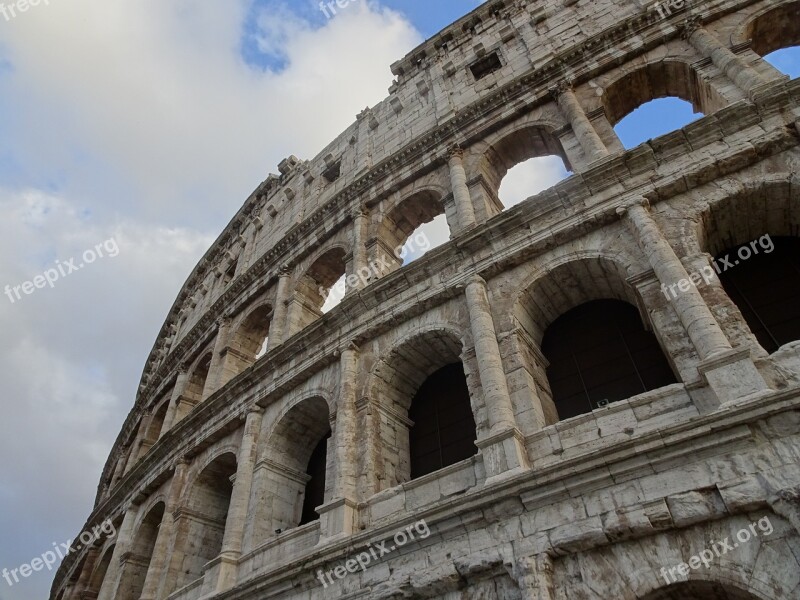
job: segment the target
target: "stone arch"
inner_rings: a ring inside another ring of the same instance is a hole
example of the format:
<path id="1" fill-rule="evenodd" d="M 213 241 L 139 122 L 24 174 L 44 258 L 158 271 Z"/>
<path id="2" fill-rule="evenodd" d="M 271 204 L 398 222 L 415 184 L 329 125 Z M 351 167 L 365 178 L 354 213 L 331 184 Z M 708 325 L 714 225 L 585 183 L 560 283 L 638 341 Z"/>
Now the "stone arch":
<path id="1" fill-rule="evenodd" d="M 641 600 L 704 600 L 712 598 L 716 600 L 766 600 L 761 596 L 757 596 L 734 585 L 711 581 L 693 579 L 689 581 L 674 583 L 658 589 L 644 596 Z"/>
<path id="2" fill-rule="evenodd" d="M 170 577 L 174 580 L 167 583 L 167 588 L 170 592 L 201 577 L 206 563 L 217 557 L 221 550 L 237 464 L 235 449 L 230 446 L 220 448 L 196 471 L 196 475 L 187 483 L 181 507 L 176 513 L 175 527 L 178 532 L 172 559 L 173 566 L 170 570 Z"/>
<path id="3" fill-rule="evenodd" d="M 155 545 L 158 533 L 165 511 L 165 502 L 160 499 L 141 512 L 142 516 L 135 529 L 130 550 L 123 558 L 122 572 L 119 586 L 117 590 L 117 597 L 121 600 L 138 600 L 144 587 L 145 581 Z"/>
<path id="4" fill-rule="evenodd" d="M 743 276 L 754 285 L 759 285 L 757 279 L 748 277 L 746 271 L 753 271 L 755 277 L 776 264 L 769 262 L 788 252 L 792 254 L 791 246 L 800 236 L 800 195 L 797 191 L 798 178 L 790 180 L 783 178 L 754 182 L 739 186 L 737 193 L 721 196 L 709 202 L 689 225 L 695 230 L 690 231 L 686 245 L 689 253 L 703 255 L 702 265 L 716 276 L 704 291 L 712 303 L 722 306 L 729 322 L 725 323 L 738 340 L 755 348 L 762 357 L 797 339 L 797 335 L 776 339 L 764 332 L 767 328 L 748 294 L 741 291 L 742 281 L 736 282 Z M 770 300 L 778 302 L 781 298 L 793 305 L 787 298 L 794 297 L 796 276 L 778 277 L 780 287 Z M 750 250 L 744 254 L 736 249 L 747 250 L 741 246 L 749 246 Z M 787 267 L 787 275 L 795 272 Z M 772 254 L 777 247 L 778 253 Z"/>
<path id="5" fill-rule="evenodd" d="M 89 579 L 87 591 L 94 594 L 99 594 L 101 588 L 105 580 L 113 555 L 115 547 L 115 544 L 111 544 L 106 548 L 105 548 L 97 562 Z"/>
<path id="6" fill-rule="evenodd" d="M 291 297 L 288 314 L 288 337 L 304 328 L 320 318 L 323 314 L 322 309 L 329 291 L 346 272 L 346 258 L 348 249 L 341 245 L 333 245 L 322 250 L 309 262 L 309 266 L 296 282 L 294 292 Z"/>
<path id="7" fill-rule="evenodd" d="M 571 171 L 573 167 L 561 142 L 555 133 L 557 126 L 545 121 L 526 119 L 489 137 L 483 142 L 470 150 L 470 154 L 478 156 L 470 184 L 471 195 L 475 204 L 476 217 L 479 221 L 490 217 L 502 211 L 504 207 L 498 195 L 501 182 L 510 169 L 532 158 L 551 156 L 557 156 L 561 158 L 567 171 Z"/>
<path id="8" fill-rule="evenodd" d="M 589 251 L 567 254 L 539 268 L 524 281 L 516 293 L 512 314 L 514 324 L 522 328 L 536 344 L 540 344 L 547 328 L 558 316 L 583 303 L 600 299 L 617 299 L 638 306 L 639 300 L 633 287 L 627 283 L 627 278 L 632 275 L 621 256 L 616 256 L 605 252 Z"/>
<path id="9" fill-rule="evenodd" d="M 210 349 L 199 356 L 189 370 L 189 374 L 183 394 L 183 398 L 190 404 L 196 404 L 203 400 L 206 392 L 213 352 Z"/>
<path id="10" fill-rule="evenodd" d="M 735 34 L 735 38 L 741 43 L 749 41 L 751 49 L 757 54 L 763 57 L 777 50 L 793 46 L 800 46 L 800 1 L 796 0 L 771 5 L 761 10 L 745 21 Z"/>
<path id="11" fill-rule="evenodd" d="M 684 60 L 673 58 L 646 63 L 617 77 L 606 86 L 601 97 L 602 106 L 609 123 L 613 126 L 638 107 L 652 100 L 668 97 L 675 97 L 690 103 L 695 111 L 708 115 L 729 104 L 712 85 L 701 77 L 693 66 Z"/>
<path id="12" fill-rule="evenodd" d="M 219 388 L 254 364 L 265 352 L 273 314 L 272 305 L 266 302 L 261 302 L 252 306 L 238 318 L 232 327 L 230 337 L 221 353 L 222 362 Z"/>
<path id="13" fill-rule="evenodd" d="M 307 502 L 307 494 L 311 488 L 318 490 L 321 484 L 326 501 L 332 472 L 332 465 L 329 439 L 331 428 L 329 402 L 324 396 L 306 394 L 284 408 L 267 433 L 255 474 L 253 506 L 255 514 L 252 537 L 256 544 L 284 531 L 298 526 L 302 521 L 304 506 Z M 327 457 L 324 478 L 321 473 L 309 474 L 309 464 L 316 449 Z"/>
<path id="14" fill-rule="evenodd" d="M 574 584 L 569 587 L 577 597 L 587 592 L 589 597 L 629 600 L 696 600 L 691 596 L 669 595 L 675 591 L 689 591 L 721 589 L 734 600 L 775 600 L 798 597 L 800 590 L 796 575 L 800 559 L 788 549 L 798 542 L 798 534 L 788 522 L 770 511 L 757 511 L 691 525 L 628 541 L 618 541 L 612 551 L 602 547 L 566 557 L 556 571 L 556 586 L 571 585 L 564 581 L 572 569 L 579 569 L 582 579 L 577 588 Z M 729 551 L 719 541 L 735 542 L 737 533 L 743 530 L 749 531 L 752 524 L 758 534 Z M 692 568 L 688 563 L 706 549 L 713 555 L 707 567 L 701 562 L 691 561 L 698 568 Z M 681 575 L 676 568 L 686 562 L 688 575 Z M 699 595 L 697 600 L 717 597 Z"/>
<path id="15" fill-rule="evenodd" d="M 374 260 L 371 276 L 377 278 L 385 275 L 399 268 L 403 262 L 403 248 L 415 232 L 422 226 L 433 221 L 437 217 L 445 214 L 445 208 L 442 201 L 443 195 L 440 190 L 429 188 L 424 188 L 415 191 L 392 206 L 383 216 L 378 227 L 375 239 L 371 242 L 375 247 L 371 254 Z"/>
<path id="16" fill-rule="evenodd" d="M 408 481 L 411 477 L 411 430 L 415 425 L 409 417 L 409 410 L 423 385 L 442 369 L 451 365 L 461 364 L 465 380 L 470 381 L 469 375 L 464 368 L 464 341 L 458 327 L 445 323 L 437 323 L 415 329 L 396 342 L 374 365 L 366 383 L 366 395 L 377 407 L 381 414 L 381 425 L 375 434 L 377 451 L 380 458 L 377 462 L 379 489 L 384 489 Z M 483 409 L 477 411 L 470 386 L 467 382 L 465 390 L 473 418 L 472 428 L 478 423 L 475 434 L 481 427 Z"/>
<path id="17" fill-rule="evenodd" d="M 649 336 L 653 326 L 636 290 L 627 280 L 631 274 L 620 257 L 600 252 L 581 252 L 564 256 L 534 273 L 525 283 L 517 295 L 512 308 L 512 337 L 515 343 L 518 368 L 508 374 L 510 388 L 538 397 L 538 425 L 548 425 L 558 422 L 561 418 L 551 384 L 562 370 L 562 364 L 552 364 L 544 352 L 547 332 L 561 318 L 588 307 L 598 301 L 616 301 L 638 314 L 638 320 L 643 336 Z M 656 337 L 656 347 L 647 346 L 665 358 L 673 377 L 676 370 L 663 342 Z M 523 401 L 518 392 L 512 397 L 517 411 L 522 412 Z"/>
<path id="18" fill-rule="evenodd" d="M 170 395 L 168 394 L 157 406 L 153 408 L 153 413 L 143 438 L 142 443 L 142 455 L 158 440 L 161 435 L 169 407 Z"/>

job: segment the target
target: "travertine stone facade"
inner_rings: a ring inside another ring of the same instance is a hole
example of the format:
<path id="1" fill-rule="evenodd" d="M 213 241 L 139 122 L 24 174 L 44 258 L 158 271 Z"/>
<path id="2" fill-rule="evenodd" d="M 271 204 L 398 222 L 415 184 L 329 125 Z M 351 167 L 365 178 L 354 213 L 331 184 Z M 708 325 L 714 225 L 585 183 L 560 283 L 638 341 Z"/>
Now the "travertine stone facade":
<path id="1" fill-rule="evenodd" d="M 787 79 L 761 58 L 776 49 L 800 43 L 800 3 L 775 0 L 712 0 L 671 9 L 667 15 L 629 0 L 500 0 L 486 3 L 391 66 L 397 78 L 384 102 L 362 112 L 351 126 L 311 161 L 290 156 L 257 188 L 187 279 L 148 358 L 135 404 L 107 461 L 87 528 L 112 518 L 118 534 L 66 557 L 51 588 L 53 600 L 404 598 L 546 600 L 800 599 L 800 341 L 767 353 L 719 282 L 693 288 L 670 301 L 660 288 L 702 270 L 718 252 L 764 235 L 797 236 L 800 232 L 800 81 Z M 547 329 L 561 314 L 595 299 L 615 299 L 633 306 L 656 339 L 678 382 L 560 421 L 541 348 Z M 416 391 L 436 369 L 458 362 L 463 364 L 476 430 L 476 456 L 411 480 L 409 407 Z M 679 130 L 625 151 L 612 126 L 643 102 L 663 96 L 683 97 L 706 116 Z M 506 171 L 530 157 L 560 155 L 573 175 L 551 188 L 505 211 L 497 192 Z M 431 532 L 326 585 L 319 576 L 423 519 Z M 451 241 L 403 267 L 392 253 L 416 228 L 440 214 L 446 215 Z M 765 517 L 775 527 L 672 582 L 662 573 Z M 301 525 L 310 464 L 328 433 L 321 517 Z M 342 304 L 323 315 L 321 291 L 379 259 L 392 265 L 382 276 L 349 285 Z"/>

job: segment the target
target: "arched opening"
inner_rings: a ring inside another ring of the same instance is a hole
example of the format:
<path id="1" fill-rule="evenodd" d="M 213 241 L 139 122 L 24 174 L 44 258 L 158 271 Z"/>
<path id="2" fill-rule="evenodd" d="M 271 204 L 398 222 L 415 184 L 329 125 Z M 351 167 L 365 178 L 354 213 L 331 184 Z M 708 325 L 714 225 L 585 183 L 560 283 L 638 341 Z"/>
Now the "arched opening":
<path id="1" fill-rule="evenodd" d="M 546 335 L 559 318 L 568 314 L 574 309 L 598 301 L 616 301 L 636 312 L 636 323 L 639 330 L 644 330 L 641 318 L 633 307 L 638 306 L 637 293 L 627 280 L 630 274 L 622 262 L 601 256 L 587 256 L 543 269 L 519 295 L 513 307 L 513 336 L 518 342 L 518 353 L 517 362 L 522 366 L 508 376 L 510 388 L 521 389 L 529 396 L 537 396 L 539 401 L 536 406 L 545 425 L 553 424 L 569 415 L 580 414 L 557 406 L 557 402 L 562 396 L 561 388 L 551 389 L 551 380 L 560 380 L 563 371 L 557 361 L 547 357 L 544 347 L 546 342 L 551 349 L 551 340 L 545 340 Z M 565 383 L 583 387 L 580 381 L 571 381 L 567 378 Z M 584 402 L 582 413 L 586 412 L 587 406 Z M 598 401 L 602 401 L 608 396 L 601 396 Z M 596 408 L 596 404 L 587 409 Z M 669 358 L 665 351 L 663 355 Z"/>
<path id="2" fill-rule="evenodd" d="M 379 489 L 391 487 L 462 460 L 476 454 L 476 419 L 473 414 L 465 372 L 461 358 L 462 343 L 455 333 L 444 329 L 433 329 L 419 334 L 397 346 L 376 364 L 372 371 L 369 396 L 383 408 L 382 413 L 389 422 L 375 433 L 378 437 L 375 450 L 379 455 Z"/>
<path id="3" fill-rule="evenodd" d="M 777 6 L 757 17 L 747 26 L 745 36 L 751 43 L 751 49 L 762 57 L 777 70 L 793 78 L 800 76 L 800 2 L 791 2 Z"/>
<path id="4" fill-rule="evenodd" d="M 644 103 L 624 117 L 615 125 L 614 129 L 623 145 L 626 149 L 630 149 L 657 137 L 679 129 L 703 116 L 702 113 L 697 113 L 690 103 L 679 98 L 671 97 L 667 98 L 661 98 Z"/>
<path id="5" fill-rule="evenodd" d="M 697 248 L 686 248 L 688 254 L 704 252 L 714 258 L 712 264 L 719 280 L 703 291 L 711 300 L 718 319 L 728 335 L 740 345 L 752 347 L 757 354 L 763 356 L 798 338 L 793 302 L 797 292 L 798 279 L 797 264 L 797 238 L 800 233 L 800 204 L 794 194 L 795 186 L 782 180 L 749 185 L 736 194 L 714 203 L 696 221 Z"/>
<path id="6" fill-rule="evenodd" d="M 112 559 L 115 545 L 111 545 L 106 550 L 96 565 L 94 570 L 90 578 L 87 591 L 98 595 L 105 580 L 107 571 Z"/>
<path id="7" fill-rule="evenodd" d="M 675 583 L 655 590 L 642 598 L 642 600 L 760 600 L 760 598 L 752 594 L 734 587 L 715 582 L 692 580 Z"/>
<path id="8" fill-rule="evenodd" d="M 602 102 L 606 116 L 626 148 L 630 148 L 655 135 L 660 135 L 679 128 L 694 120 L 682 100 L 690 105 L 693 113 L 699 116 L 712 113 L 726 105 L 727 101 L 706 81 L 699 77 L 690 65 L 683 62 L 663 60 L 643 66 L 613 82 L 603 91 Z M 656 99 L 669 99 L 661 102 L 642 106 Z M 632 118 L 617 127 L 629 114 Z M 642 132 L 637 131 L 636 127 L 642 127 Z M 641 106 L 641 111 L 634 111 Z"/>
<path id="9" fill-rule="evenodd" d="M 272 308 L 268 305 L 262 305 L 257 307 L 243 317 L 221 353 L 222 357 L 221 371 L 217 385 L 221 387 L 254 364 L 266 351 L 272 313 Z"/>
<path id="10" fill-rule="evenodd" d="M 618 300 L 594 300 L 574 308 L 557 318 L 548 328 L 542 341 L 542 352 L 548 361 L 547 376 L 553 400 L 560 419 L 564 420 L 653 389 L 676 383 L 676 379 L 654 335 L 644 329 L 637 309 L 629 304 Z"/>
<path id="11" fill-rule="evenodd" d="M 293 406 L 279 420 L 269 434 L 263 452 L 263 457 L 258 464 L 254 480 L 256 492 L 255 509 L 256 516 L 253 525 L 253 546 L 281 532 L 318 519 L 316 508 L 324 503 L 326 495 L 328 464 L 328 448 L 331 432 L 328 404 L 323 398 L 316 396 L 304 400 Z"/>
<path id="12" fill-rule="evenodd" d="M 345 252 L 343 248 L 337 247 L 329 250 L 319 257 L 315 261 L 297 283 L 290 307 L 289 334 L 294 334 L 313 322 L 337 305 L 343 295 L 337 294 L 336 290 L 341 287 L 346 273 Z"/>
<path id="13" fill-rule="evenodd" d="M 211 353 L 207 353 L 196 365 L 188 379 L 183 395 L 186 400 L 190 403 L 196 404 L 202 400 L 208 377 L 212 355 Z"/>
<path id="14" fill-rule="evenodd" d="M 187 512 L 179 518 L 188 520 L 184 528 L 179 523 L 178 530 L 186 530 L 183 549 L 183 559 L 180 571 L 183 575 L 183 581 L 177 585 L 184 585 L 201 577 L 206 563 L 218 556 L 222 548 L 224 532 L 232 493 L 233 479 L 236 473 L 236 456 L 232 453 L 226 453 L 219 456 L 203 469 L 194 482 L 188 497 Z"/>
<path id="15" fill-rule="evenodd" d="M 232 347 L 241 355 L 243 363 L 243 370 L 251 365 L 259 358 L 265 354 L 267 345 L 272 313 L 272 308 L 268 305 L 262 305 L 254 310 L 243 320 L 236 333 Z"/>
<path id="16" fill-rule="evenodd" d="M 414 479 L 469 458 L 477 453 L 476 438 L 476 427 L 471 408 L 469 392 L 462 364 L 458 362 L 441 368 L 429 376 L 416 393 L 409 409 L 409 417 L 414 423 L 409 432 L 410 478 Z"/>
<path id="17" fill-rule="evenodd" d="M 787 343 L 800 339 L 800 239 L 793 237 L 771 237 L 765 234 L 757 240 L 734 247 L 720 253 L 715 260 L 717 268 L 721 270 L 719 277 L 726 292 L 739 309 L 748 325 L 762 347 L 770 353 Z"/>
<path id="18" fill-rule="evenodd" d="M 146 441 L 151 445 L 155 443 L 159 438 L 162 432 L 163 427 L 166 415 L 169 405 L 169 396 L 167 396 L 155 410 L 146 434 Z"/>
<path id="19" fill-rule="evenodd" d="M 572 172 L 572 167 L 560 142 L 548 127 L 534 125 L 523 127 L 510 133 L 491 145 L 484 154 L 479 164 L 480 181 L 474 184 L 471 192 L 476 204 L 476 216 L 480 220 L 484 215 L 488 218 L 567 177 Z M 499 195 L 507 175 L 511 178 L 502 188 L 503 196 Z"/>
<path id="20" fill-rule="evenodd" d="M 370 280 L 382 277 L 418 258 L 431 249 L 447 241 L 450 234 L 439 193 L 428 190 L 417 193 L 405 199 L 388 212 L 381 223 L 377 238 L 370 246 L 370 256 L 373 257 L 370 267 Z"/>
<path id="21" fill-rule="evenodd" d="M 152 507 L 140 524 L 134 536 L 130 552 L 123 559 L 123 570 L 117 596 L 120 600 L 138 600 L 141 595 L 157 538 L 159 528 L 163 519 L 165 506 L 162 501 Z"/>
<path id="22" fill-rule="evenodd" d="M 557 156 L 544 156 L 529 159 L 509 169 L 502 181 L 498 191 L 498 195 L 504 207 L 509 208 L 546 189 L 567 178 L 571 173 L 565 165 L 564 160 Z"/>

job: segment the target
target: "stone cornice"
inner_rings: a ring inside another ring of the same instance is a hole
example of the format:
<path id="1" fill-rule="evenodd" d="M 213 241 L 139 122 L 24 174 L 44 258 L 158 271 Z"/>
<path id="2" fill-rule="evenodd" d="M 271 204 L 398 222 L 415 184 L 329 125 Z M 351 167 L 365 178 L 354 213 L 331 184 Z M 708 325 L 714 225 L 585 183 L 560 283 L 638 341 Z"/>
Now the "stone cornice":
<path id="1" fill-rule="evenodd" d="M 151 451 L 127 473 L 112 492 L 112 498 L 116 498 L 120 487 L 126 489 L 145 474 L 155 469 L 160 460 L 172 461 L 171 455 L 159 456 L 166 446 L 178 446 L 174 454 L 186 454 L 190 446 L 199 443 L 193 436 L 197 431 L 208 427 L 221 429 L 252 402 L 267 405 L 312 375 L 336 361 L 334 354 L 338 347 L 339 333 L 355 341 L 371 339 L 394 326 L 397 318 L 409 319 L 419 313 L 461 294 L 455 289 L 476 271 L 487 279 L 512 265 L 547 251 L 552 247 L 579 238 L 596 229 L 618 221 L 617 208 L 635 197 L 659 195 L 638 188 L 622 199 L 611 194 L 604 203 L 588 208 L 579 203 L 555 226 L 510 240 L 508 249 L 491 255 L 472 267 L 472 273 L 457 266 L 458 246 L 441 246 L 407 267 L 344 299 L 339 307 L 271 351 L 268 355 L 201 404 L 156 443 Z M 353 306 L 376 306 L 383 300 L 382 288 L 403 285 L 396 292 L 401 293 L 429 277 L 431 272 L 445 273 L 444 286 L 423 296 L 416 295 L 405 304 L 401 296 L 397 303 L 399 311 L 389 318 L 356 327 L 350 323 L 349 314 Z M 473 250 L 486 246 L 495 236 L 489 233 L 492 229 L 505 230 L 505 220 L 520 221 L 519 227 L 530 229 L 543 213 L 536 207 L 544 198 L 550 206 L 546 212 L 564 211 L 564 204 L 551 202 L 552 191 L 548 190 L 473 230 L 469 238 L 462 241 L 463 245 L 475 244 Z M 291 370 L 284 369 L 291 359 L 313 345 L 316 349 L 314 356 L 308 356 Z M 737 166 L 730 172 L 735 172 L 743 166 L 730 156 L 720 155 L 718 161 Z M 659 198 L 659 202 L 686 190 L 670 187 L 671 194 Z M 754 163 L 761 159 L 743 149 L 731 154 L 745 153 Z M 703 180 L 690 172 L 682 172 L 682 176 L 698 182 Z M 775 145 L 775 136 L 769 131 L 762 136 L 771 144 Z M 216 426 L 211 423 L 217 415 L 225 415 Z M 787 143 L 796 144 L 796 140 L 784 132 Z M 753 139 L 750 144 L 759 149 L 761 143 L 759 139 Z M 716 178 L 727 174 L 714 169 Z M 660 184 L 651 182 L 652 188 L 657 191 Z"/>
<path id="2" fill-rule="evenodd" d="M 238 376 L 221 391 L 228 400 L 222 404 L 207 400 L 163 437 L 173 438 L 194 424 L 200 425 L 231 408 L 231 398 L 244 397 L 252 402 L 254 381 L 260 382 L 260 391 L 255 400 L 265 406 L 301 381 L 335 361 L 335 341 L 325 341 L 332 331 L 347 331 L 352 313 L 378 305 L 385 296 L 384 290 L 393 288 L 394 296 L 430 277 L 432 272 L 445 274 L 445 287 L 424 297 L 416 297 L 404 309 L 401 301 L 394 318 L 410 318 L 433 306 L 447 301 L 459 293 L 455 289 L 461 277 L 457 273 L 461 246 L 472 253 L 484 247 L 495 237 L 490 231 L 505 231 L 507 221 L 515 222 L 515 227 L 531 227 L 531 234 L 511 244 L 503 253 L 494 254 L 474 267 L 487 279 L 512 265 L 546 251 L 552 246 L 575 239 L 617 220 L 616 210 L 620 200 L 613 195 L 589 208 L 582 205 L 581 198 L 590 196 L 591 192 L 575 193 L 573 179 L 585 187 L 594 170 L 606 172 L 611 168 L 624 168 L 629 152 L 605 160 L 588 172 L 560 183 L 472 230 L 453 244 L 440 247 L 398 272 L 393 273 L 344 299 L 338 308 L 315 322 L 270 352 L 269 356 Z M 626 197 L 649 196 L 662 201 L 689 189 L 688 180 L 698 185 L 728 173 L 716 166 L 697 164 L 694 172 L 680 172 L 678 182 L 666 174 L 662 181 L 652 182 L 646 177 L 647 189 L 636 188 Z M 762 145 L 770 152 L 780 151 L 782 144 L 794 145 L 797 141 L 783 130 L 779 137 L 773 132 L 764 133 L 763 140 L 753 139 L 754 154 L 748 149 L 737 149 L 728 156 L 720 155 L 717 162 L 729 165 L 732 173 L 744 167 L 743 161 L 757 162 L 768 151 L 759 149 Z M 378 321 L 346 334 L 356 341 L 370 339 L 391 328 L 392 322 Z M 568 214 L 559 224 L 544 231 L 535 231 L 532 226 L 544 214 L 564 210 L 568 207 Z M 288 363 L 291 358 L 311 346 L 317 348 L 315 356 L 300 363 L 293 372 L 285 373 L 280 367 Z M 138 463 L 122 479 L 129 479 L 139 472 Z M 739 118 L 741 107 L 733 106 L 721 111 L 729 110 Z M 707 178 L 697 174 L 710 168 L 711 172 Z M 233 385 L 240 390 L 236 396 Z"/>

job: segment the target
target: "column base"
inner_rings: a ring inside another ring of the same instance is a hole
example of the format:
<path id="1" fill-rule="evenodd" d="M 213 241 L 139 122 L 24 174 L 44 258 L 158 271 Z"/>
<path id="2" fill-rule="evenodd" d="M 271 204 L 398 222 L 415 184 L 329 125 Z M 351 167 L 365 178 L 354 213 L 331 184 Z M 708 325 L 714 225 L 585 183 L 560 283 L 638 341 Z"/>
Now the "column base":
<path id="1" fill-rule="evenodd" d="M 241 554 L 240 552 L 228 551 L 223 550 L 220 555 L 208 563 L 206 565 L 203 579 L 201 600 L 208 598 L 216 597 L 220 593 L 230 589 L 236 585 L 238 566 L 238 560 Z"/>
<path id="2" fill-rule="evenodd" d="M 483 456 L 487 479 L 485 485 L 490 485 L 498 481 L 503 480 L 530 469 L 530 464 L 524 444 L 524 438 L 517 428 L 511 428 L 482 439 L 475 442 Z"/>
<path id="3" fill-rule="evenodd" d="M 738 348 L 714 355 L 703 361 L 698 366 L 698 370 L 708 383 L 714 392 L 720 405 L 756 397 L 772 391 L 756 368 L 748 348 Z"/>
<path id="4" fill-rule="evenodd" d="M 317 508 L 316 510 L 320 516 L 320 525 L 321 531 L 320 544 L 324 543 L 328 543 L 333 540 L 351 536 L 355 532 L 357 523 L 358 511 L 358 506 L 356 502 L 348 498 L 338 498 Z"/>

